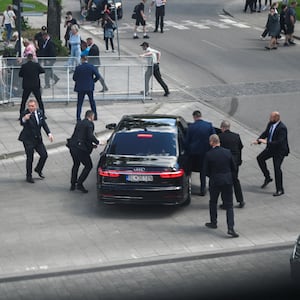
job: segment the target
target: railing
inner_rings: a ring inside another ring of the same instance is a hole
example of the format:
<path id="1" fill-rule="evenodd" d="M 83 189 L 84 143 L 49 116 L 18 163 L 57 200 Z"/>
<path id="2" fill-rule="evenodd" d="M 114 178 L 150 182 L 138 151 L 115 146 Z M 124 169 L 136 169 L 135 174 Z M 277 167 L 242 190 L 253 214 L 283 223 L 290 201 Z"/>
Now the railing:
<path id="1" fill-rule="evenodd" d="M 94 94 L 96 100 L 109 100 L 113 99 L 120 100 L 144 100 L 150 97 L 153 83 L 152 78 L 150 82 L 150 95 L 146 96 L 144 92 L 145 88 L 145 70 L 149 67 L 149 63 L 147 59 L 123 56 L 120 57 L 110 56 L 101 57 L 101 65 L 96 65 L 108 88 L 108 91 L 100 92 L 102 89 L 101 83 L 96 82 Z M 45 69 L 46 73 L 40 75 L 42 98 L 44 102 L 68 102 L 77 100 L 77 94 L 74 90 L 73 71 L 75 67 L 71 62 L 72 58 L 60 57 L 54 58 L 48 58 L 38 59 L 41 66 Z M 7 103 L 12 103 L 19 102 L 22 95 L 22 78 L 19 77 L 19 71 L 22 63 L 26 62 L 26 60 L 20 62 L 18 58 L 0 58 L 0 104 Z M 56 84 L 52 77 L 52 72 L 58 76 L 59 80 Z M 50 76 L 50 87 L 47 88 L 46 76 Z"/>

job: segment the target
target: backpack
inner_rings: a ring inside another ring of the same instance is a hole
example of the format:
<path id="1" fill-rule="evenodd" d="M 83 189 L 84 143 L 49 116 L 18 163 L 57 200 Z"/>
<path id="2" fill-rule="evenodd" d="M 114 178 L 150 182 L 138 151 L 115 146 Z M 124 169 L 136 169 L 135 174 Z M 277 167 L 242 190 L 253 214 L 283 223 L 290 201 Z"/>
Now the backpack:
<path id="1" fill-rule="evenodd" d="M 134 8 L 132 15 L 132 19 L 137 19 L 137 13 L 139 5 L 138 3 Z"/>

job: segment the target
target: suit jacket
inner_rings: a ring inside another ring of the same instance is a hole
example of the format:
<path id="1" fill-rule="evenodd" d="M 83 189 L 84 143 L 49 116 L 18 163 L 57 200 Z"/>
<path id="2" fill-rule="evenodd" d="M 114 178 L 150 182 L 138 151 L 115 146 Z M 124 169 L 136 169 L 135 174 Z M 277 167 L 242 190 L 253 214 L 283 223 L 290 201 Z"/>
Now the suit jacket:
<path id="1" fill-rule="evenodd" d="M 270 140 L 269 142 L 270 129 L 273 124 L 274 123 L 269 122 L 267 126 L 265 131 L 259 136 L 259 140 L 260 138 L 264 139 L 267 138 L 267 143 L 266 148 L 274 155 L 282 155 L 287 156 L 289 153 L 289 148 L 287 136 L 287 127 L 280 121 L 277 125 L 273 133 L 271 142 Z"/>
<path id="2" fill-rule="evenodd" d="M 98 70 L 91 64 L 89 63 L 82 63 L 81 65 L 77 66 L 73 75 L 73 79 L 75 83 L 74 91 L 78 92 L 89 91 L 93 91 L 94 89 L 94 84 L 100 77 Z"/>
<path id="3" fill-rule="evenodd" d="M 87 119 L 85 119 L 79 122 L 78 122 L 71 137 L 68 141 L 68 145 L 70 148 L 74 147 L 86 152 L 91 153 L 93 148 L 93 144 L 99 145 L 99 141 L 97 139 L 94 134 L 94 126 L 93 122 L 92 122 Z"/>
<path id="4" fill-rule="evenodd" d="M 21 66 L 19 73 L 19 77 L 23 77 L 22 88 L 25 89 L 33 89 L 40 88 L 40 80 L 39 76 L 40 74 L 45 73 L 45 71 L 38 62 L 29 61 L 27 62 Z"/>
<path id="5" fill-rule="evenodd" d="M 209 186 L 218 186 L 225 185 L 233 183 L 232 177 L 232 173 L 236 170 L 235 164 L 231 153 L 229 149 L 226 149 L 222 147 L 216 147 L 209 150 L 206 154 L 204 161 L 204 167 L 205 173 L 209 178 Z"/>
<path id="6" fill-rule="evenodd" d="M 23 127 L 18 139 L 28 145 L 34 145 L 38 143 L 42 142 L 41 128 L 43 128 L 47 135 L 50 133 L 49 127 L 48 126 L 45 120 L 45 118 L 42 110 L 38 109 L 37 108 L 37 112 L 39 123 L 37 123 L 36 118 L 34 113 L 32 113 L 30 119 L 24 122 L 23 122 L 22 118 L 27 114 L 30 113 L 28 109 L 26 109 L 21 116 L 21 124 Z"/>
<path id="7" fill-rule="evenodd" d="M 229 131 L 231 130 L 227 130 L 223 132 L 222 131 L 219 135 L 220 141 L 221 146 L 231 151 L 235 164 L 238 166 L 242 164 L 242 151 L 243 145 L 239 134 Z"/>
<path id="8" fill-rule="evenodd" d="M 215 130 L 211 123 L 200 119 L 189 125 L 187 132 L 186 143 L 187 153 L 190 155 L 202 155 L 204 156 L 206 152 L 210 149 L 209 140 L 210 135 L 214 134 Z"/>
<path id="9" fill-rule="evenodd" d="M 53 58 L 56 57 L 56 47 L 54 43 L 51 39 L 47 39 L 49 40 L 45 41 L 42 47 L 41 56 L 44 57 L 49 57 Z M 49 65 L 49 63 L 53 65 L 55 61 L 55 59 L 52 59 L 47 61 L 47 65 Z"/>
<path id="10" fill-rule="evenodd" d="M 88 59 L 89 63 L 96 66 L 100 66 L 100 52 L 98 46 L 95 44 L 93 44 L 89 51 L 88 55 Z"/>

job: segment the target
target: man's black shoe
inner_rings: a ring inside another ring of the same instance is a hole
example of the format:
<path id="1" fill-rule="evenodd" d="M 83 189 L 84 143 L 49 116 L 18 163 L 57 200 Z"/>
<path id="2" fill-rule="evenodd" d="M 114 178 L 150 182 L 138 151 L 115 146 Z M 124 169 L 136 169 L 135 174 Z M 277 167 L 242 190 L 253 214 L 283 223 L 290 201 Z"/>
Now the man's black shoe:
<path id="1" fill-rule="evenodd" d="M 264 182 L 261 187 L 261 188 L 265 188 L 269 183 L 273 181 L 273 179 L 271 178 L 266 178 Z"/>
<path id="2" fill-rule="evenodd" d="M 284 192 L 285 191 L 281 190 L 276 192 L 272 195 L 275 197 L 280 196 L 284 194 Z"/>
<path id="3" fill-rule="evenodd" d="M 77 190 L 79 190 L 84 193 L 88 193 L 88 189 L 87 191 L 82 184 L 77 184 Z"/>
<path id="4" fill-rule="evenodd" d="M 74 185 L 76 184 L 71 184 L 70 189 L 70 191 L 74 191 L 76 186 Z"/>
<path id="5" fill-rule="evenodd" d="M 158 32 L 158 30 L 156 28 L 153 32 L 156 33 L 154 32 Z"/>
<path id="6" fill-rule="evenodd" d="M 237 204 L 236 207 L 237 208 L 243 208 L 245 206 L 245 202 L 243 201 L 244 202 L 239 202 L 238 206 Z"/>
<path id="7" fill-rule="evenodd" d="M 206 190 L 202 191 L 200 191 L 199 195 L 201 196 L 205 196 L 206 194 Z"/>
<path id="8" fill-rule="evenodd" d="M 216 229 L 217 228 L 217 224 L 209 222 L 210 223 L 205 223 L 205 226 L 212 229 Z"/>
<path id="9" fill-rule="evenodd" d="M 34 181 L 32 177 L 27 177 L 26 180 L 28 183 L 34 183 Z"/>
<path id="10" fill-rule="evenodd" d="M 234 229 L 228 229 L 228 233 L 227 231 L 228 235 L 230 235 L 234 238 L 240 237 L 239 236 L 235 231 Z"/>
<path id="11" fill-rule="evenodd" d="M 35 167 L 34 171 L 38 174 L 40 178 L 44 179 L 45 177 L 41 171 L 38 171 Z"/>
<path id="12" fill-rule="evenodd" d="M 166 97 L 171 93 L 168 91 L 164 93 L 165 98 Z"/>

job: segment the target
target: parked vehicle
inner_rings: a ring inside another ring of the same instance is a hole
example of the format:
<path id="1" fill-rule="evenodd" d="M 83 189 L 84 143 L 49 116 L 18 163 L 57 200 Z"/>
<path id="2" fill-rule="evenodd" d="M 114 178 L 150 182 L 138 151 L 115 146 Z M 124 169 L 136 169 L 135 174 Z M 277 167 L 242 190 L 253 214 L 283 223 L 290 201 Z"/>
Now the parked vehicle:
<path id="1" fill-rule="evenodd" d="M 97 169 L 97 180 L 98 198 L 105 203 L 159 204 L 170 205 L 176 205 L 181 204 L 188 205 L 191 200 L 191 179 L 186 169 L 187 163 L 187 158 L 184 148 L 184 140 L 188 124 L 181 116 L 159 115 L 128 115 L 123 117 L 118 124 L 113 123 L 106 126 L 106 128 L 114 130 L 108 141 L 104 151 L 101 153 Z"/>
<path id="2" fill-rule="evenodd" d="M 299 235 L 294 246 L 294 247 L 290 260 L 291 276 L 293 280 L 296 280 L 300 282 L 300 235 Z"/>

